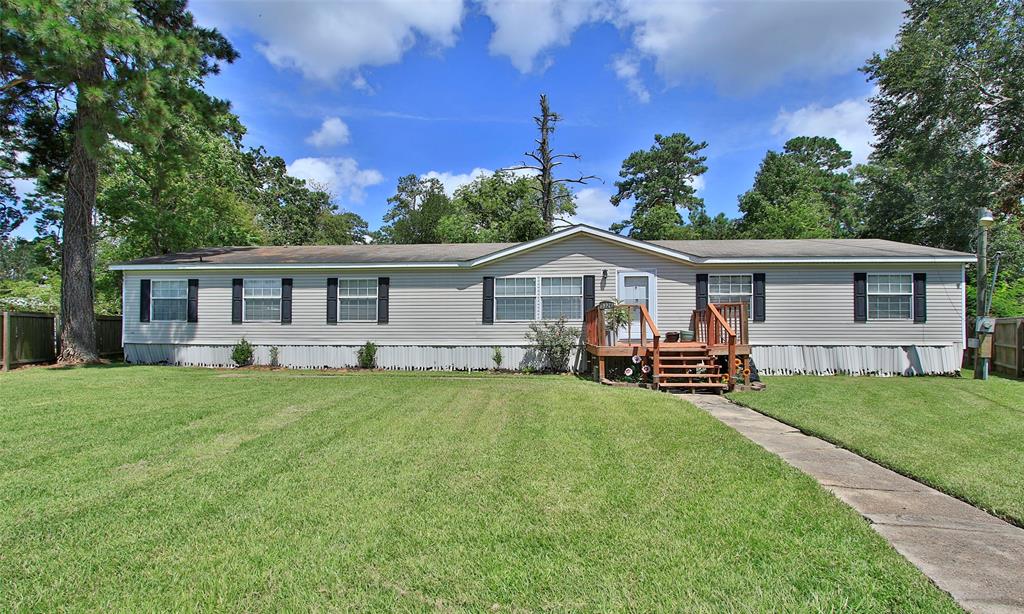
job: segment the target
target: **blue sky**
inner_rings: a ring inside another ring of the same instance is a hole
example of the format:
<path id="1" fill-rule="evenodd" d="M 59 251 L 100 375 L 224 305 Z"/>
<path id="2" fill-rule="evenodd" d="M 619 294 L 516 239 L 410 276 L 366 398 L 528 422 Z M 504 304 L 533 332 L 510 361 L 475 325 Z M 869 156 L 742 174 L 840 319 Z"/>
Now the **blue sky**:
<path id="1" fill-rule="evenodd" d="M 472 1 L 292 2 L 234 0 L 194 2 L 190 7 L 202 24 L 219 27 L 242 55 L 207 84 L 208 92 L 229 100 L 249 130 L 246 140 L 284 158 L 293 175 L 329 184 L 340 207 L 357 212 L 376 229 L 399 176 L 410 173 L 439 176 L 451 190 L 474 174 L 517 163 L 532 145 L 538 94 L 545 93 L 564 120 L 553 138 L 556 149 L 580 153 L 582 162 L 564 167 L 565 174 L 596 174 L 604 180 L 578 189 L 579 220 L 603 226 L 629 215 L 608 205 L 622 159 L 632 151 L 651 146 L 654 134 L 681 131 L 706 142 L 709 171 L 698 186 L 710 212 L 736 215 L 736 196 L 748 189 L 763 154 L 798 133 L 834 136 L 861 160 L 871 151 L 866 98 L 872 90 L 858 69 L 873 51 L 882 51 L 894 41 L 904 4 L 887 0 L 766 0 L 757 2 L 581 0 L 565 3 L 542 1 Z"/>

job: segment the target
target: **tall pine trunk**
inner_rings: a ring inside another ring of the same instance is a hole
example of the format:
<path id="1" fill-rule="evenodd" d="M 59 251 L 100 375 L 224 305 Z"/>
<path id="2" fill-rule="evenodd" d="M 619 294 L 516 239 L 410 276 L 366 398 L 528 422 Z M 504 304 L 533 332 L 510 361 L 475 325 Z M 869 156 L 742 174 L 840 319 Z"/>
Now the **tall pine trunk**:
<path id="1" fill-rule="evenodd" d="M 104 59 L 100 56 L 89 66 L 84 68 L 77 83 L 79 94 L 76 101 L 76 112 L 73 124 L 73 144 L 68 171 L 63 217 L 60 355 L 60 363 L 98 362 L 94 305 L 92 225 L 97 190 L 98 168 L 96 141 L 100 138 L 89 129 L 97 124 L 95 103 L 82 94 L 83 90 L 103 80 Z"/>

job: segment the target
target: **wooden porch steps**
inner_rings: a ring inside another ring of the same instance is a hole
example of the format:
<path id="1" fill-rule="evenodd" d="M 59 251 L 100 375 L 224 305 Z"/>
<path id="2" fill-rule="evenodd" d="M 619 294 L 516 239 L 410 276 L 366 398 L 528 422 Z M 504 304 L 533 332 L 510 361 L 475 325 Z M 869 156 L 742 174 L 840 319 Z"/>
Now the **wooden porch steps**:
<path id="1" fill-rule="evenodd" d="M 720 393 L 729 387 L 727 383 L 723 383 L 719 365 L 709 352 L 707 345 L 692 343 L 662 343 L 657 351 L 658 355 L 655 359 L 655 381 L 658 388 L 667 390 L 712 391 Z"/>

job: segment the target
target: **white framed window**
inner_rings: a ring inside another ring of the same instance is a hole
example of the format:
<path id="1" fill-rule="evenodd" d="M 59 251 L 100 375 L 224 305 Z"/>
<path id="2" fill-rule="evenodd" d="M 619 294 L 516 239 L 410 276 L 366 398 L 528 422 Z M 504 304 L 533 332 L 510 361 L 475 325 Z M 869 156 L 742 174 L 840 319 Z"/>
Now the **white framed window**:
<path id="1" fill-rule="evenodd" d="M 187 320 L 187 279 L 163 280 L 153 279 L 151 283 L 150 305 L 151 321 L 183 322 Z"/>
<path id="2" fill-rule="evenodd" d="M 894 273 L 874 274 L 868 273 L 867 279 L 868 320 L 911 320 L 913 315 L 912 307 L 913 301 L 913 275 L 909 273 Z"/>
<path id="3" fill-rule="evenodd" d="M 270 321 L 281 321 L 281 279 L 243 279 L 243 320 L 247 322 Z"/>
<path id="4" fill-rule="evenodd" d="M 568 277 L 541 277 L 541 319 L 548 320 L 556 320 L 562 317 L 573 320 L 579 320 L 583 318 L 583 276 Z"/>
<path id="5" fill-rule="evenodd" d="M 556 320 L 562 317 L 573 320 L 581 320 L 583 316 L 583 276 L 540 276 L 538 277 L 508 277 L 495 279 L 494 321 L 511 321 Z"/>
<path id="6" fill-rule="evenodd" d="M 708 274 L 708 301 L 715 304 L 726 303 L 745 303 L 749 310 L 753 289 L 753 274 Z"/>
<path id="7" fill-rule="evenodd" d="M 536 294 L 537 288 L 536 277 L 507 277 L 495 279 L 494 297 L 495 321 L 523 321 L 536 319 Z"/>
<path id="8" fill-rule="evenodd" d="M 376 278 L 368 279 L 350 279 L 340 278 L 338 282 L 338 322 L 377 322 L 378 281 Z"/>

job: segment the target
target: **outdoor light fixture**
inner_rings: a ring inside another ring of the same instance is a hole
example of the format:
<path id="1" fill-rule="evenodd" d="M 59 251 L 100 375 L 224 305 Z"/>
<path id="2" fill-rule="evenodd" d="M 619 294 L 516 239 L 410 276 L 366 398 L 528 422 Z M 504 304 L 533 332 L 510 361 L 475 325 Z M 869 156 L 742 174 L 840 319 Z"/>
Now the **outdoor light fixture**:
<path id="1" fill-rule="evenodd" d="M 604 282 L 607 280 L 608 276 L 608 271 L 607 269 L 603 269 L 602 272 L 602 282 Z"/>
<path id="2" fill-rule="evenodd" d="M 979 211 L 979 225 L 984 229 L 989 229 L 994 223 L 994 218 L 992 212 L 986 208 L 981 208 Z"/>

